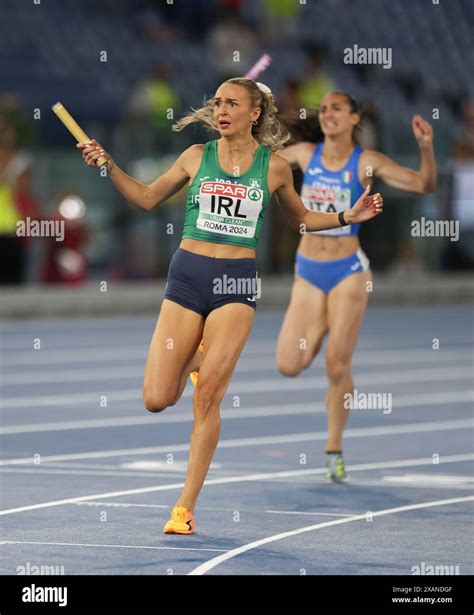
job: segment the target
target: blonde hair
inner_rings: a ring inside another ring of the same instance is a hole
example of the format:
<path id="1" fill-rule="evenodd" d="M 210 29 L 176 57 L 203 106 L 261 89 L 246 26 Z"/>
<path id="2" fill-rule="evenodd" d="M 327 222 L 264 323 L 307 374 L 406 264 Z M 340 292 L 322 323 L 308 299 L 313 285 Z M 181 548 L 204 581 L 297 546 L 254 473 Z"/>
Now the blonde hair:
<path id="1" fill-rule="evenodd" d="M 290 134 L 281 124 L 277 117 L 278 110 L 275 104 L 273 95 L 268 87 L 262 84 L 246 78 L 236 77 L 223 82 L 245 87 L 249 94 L 252 108 L 261 108 L 261 114 L 251 128 L 252 136 L 261 144 L 269 147 L 271 151 L 278 151 L 290 138 Z M 214 116 L 214 97 L 207 100 L 201 108 L 194 109 L 179 120 L 171 127 L 175 131 L 181 131 L 191 123 L 198 122 L 210 130 L 218 131 Z"/>

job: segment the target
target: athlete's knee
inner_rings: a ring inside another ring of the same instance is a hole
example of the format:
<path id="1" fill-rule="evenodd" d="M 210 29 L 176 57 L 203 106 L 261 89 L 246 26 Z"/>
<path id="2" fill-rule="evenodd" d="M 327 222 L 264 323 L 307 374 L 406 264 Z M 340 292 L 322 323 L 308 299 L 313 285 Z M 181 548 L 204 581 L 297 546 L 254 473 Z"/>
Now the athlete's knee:
<path id="1" fill-rule="evenodd" d="M 171 386 L 155 387 L 150 387 L 144 386 L 143 393 L 143 399 L 145 407 L 148 411 L 155 413 L 161 412 L 167 408 L 176 404 L 179 398 L 179 395 L 176 387 Z"/>
<path id="2" fill-rule="evenodd" d="M 330 381 L 333 382 L 338 383 L 350 374 L 350 358 L 343 356 L 341 356 L 336 353 L 332 353 L 328 351 L 326 362 L 327 375 Z"/>
<path id="3" fill-rule="evenodd" d="M 299 375 L 303 369 L 303 365 L 299 362 L 291 362 L 286 359 L 277 357 L 276 364 L 277 369 L 283 376 L 290 377 L 295 377 Z"/>
<path id="4" fill-rule="evenodd" d="M 287 344 L 281 344 L 279 343 L 277 347 L 275 362 L 277 370 L 283 375 L 287 377 L 295 377 L 303 370 L 301 348 L 295 353 L 295 348 L 291 349 Z"/>
<path id="5" fill-rule="evenodd" d="M 204 414 L 204 417 L 210 409 L 218 406 L 224 394 L 225 389 L 223 381 L 218 374 L 209 373 L 207 370 L 204 374 L 201 369 L 195 390 L 195 403 L 197 407 L 197 410 Z"/>
<path id="6" fill-rule="evenodd" d="M 276 360 L 276 367 L 281 374 L 287 377 L 295 377 L 310 366 L 319 348 L 319 347 L 311 351 L 306 348 L 301 348 L 295 353 L 277 353 Z"/>

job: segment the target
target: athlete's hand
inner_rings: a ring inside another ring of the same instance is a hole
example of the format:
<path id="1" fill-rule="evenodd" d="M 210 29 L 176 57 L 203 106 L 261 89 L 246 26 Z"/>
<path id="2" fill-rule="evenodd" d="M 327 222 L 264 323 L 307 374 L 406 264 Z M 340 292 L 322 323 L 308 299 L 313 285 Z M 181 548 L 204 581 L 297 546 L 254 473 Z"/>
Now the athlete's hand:
<path id="1" fill-rule="evenodd" d="M 88 166 L 96 166 L 98 158 L 104 157 L 108 160 L 111 160 L 111 156 L 103 149 L 102 145 L 94 139 L 91 140 L 77 144 L 76 147 L 82 150 L 82 154 L 84 160 Z"/>
<path id="2" fill-rule="evenodd" d="M 356 202 L 353 207 L 345 212 L 344 217 L 347 222 L 353 223 L 360 223 L 371 219 L 383 212 L 383 197 L 378 193 L 369 196 L 371 185 L 369 184 L 362 195 Z"/>
<path id="3" fill-rule="evenodd" d="M 433 128 L 430 123 L 425 120 L 419 115 L 414 115 L 412 119 L 412 127 L 414 135 L 420 147 L 424 147 L 431 146 L 433 141 Z"/>

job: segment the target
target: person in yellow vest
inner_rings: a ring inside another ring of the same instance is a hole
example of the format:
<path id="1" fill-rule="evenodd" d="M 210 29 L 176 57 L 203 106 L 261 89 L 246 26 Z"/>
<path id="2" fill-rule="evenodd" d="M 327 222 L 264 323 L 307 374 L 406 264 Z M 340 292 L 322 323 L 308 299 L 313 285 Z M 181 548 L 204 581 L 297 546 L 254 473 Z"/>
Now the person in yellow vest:
<path id="1" fill-rule="evenodd" d="M 133 150 L 135 145 L 139 144 L 141 155 L 148 150 L 166 150 L 169 145 L 171 126 L 180 106 L 180 100 L 171 82 L 169 70 L 164 64 L 155 64 L 151 75 L 137 86 L 131 98 L 128 111 L 129 116 L 127 129 L 128 137 L 131 141 L 132 148 L 127 148 Z"/>
<path id="2" fill-rule="evenodd" d="M 324 70 L 324 55 L 322 49 L 314 48 L 309 53 L 304 78 L 301 83 L 298 90 L 298 96 L 301 107 L 306 109 L 318 107 L 326 94 L 336 89 L 336 84 Z"/>
<path id="3" fill-rule="evenodd" d="M 0 115 L 0 284 L 4 285 L 22 283 L 24 279 L 25 261 L 25 243 L 16 235 L 17 222 L 23 218 L 15 197 L 15 185 L 18 174 L 18 159 L 16 149 L 16 136 L 13 128 L 4 116 Z"/>

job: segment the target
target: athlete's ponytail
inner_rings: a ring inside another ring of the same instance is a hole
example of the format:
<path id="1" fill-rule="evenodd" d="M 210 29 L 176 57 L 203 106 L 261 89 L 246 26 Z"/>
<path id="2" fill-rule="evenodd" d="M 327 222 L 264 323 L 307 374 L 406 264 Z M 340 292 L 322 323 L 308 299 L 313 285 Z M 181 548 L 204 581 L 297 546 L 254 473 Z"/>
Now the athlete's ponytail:
<path id="1" fill-rule="evenodd" d="M 280 121 L 286 128 L 289 132 L 291 136 L 291 143 L 296 143 L 305 141 L 313 143 L 318 143 L 324 141 L 324 135 L 321 129 L 318 116 L 318 109 L 311 108 L 305 111 L 304 118 L 296 112 L 283 114 L 279 117 Z"/>
<path id="2" fill-rule="evenodd" d="M 237 77 L 223 82 L 242 86 L 246 88 L 250 97 L 252 108 L 261 108 L 261 114 L 252 126 L 252 134 L 257 142 L 269 147 L 271 151 L 278 151 L 290 138 L 290 134 L 281 124 L 277 116 L 278 109 L 275 105 L 273 94 L 267 86 L 249 79 Z M 176 122 L 171 128 L 175 131 L 180 131 L 191 123 L 198 122 L 211 130 L 217 131 L 217 126 L 214 119 L 213 98 L 206 101 L 203 107 L 195 109 Z"/>

